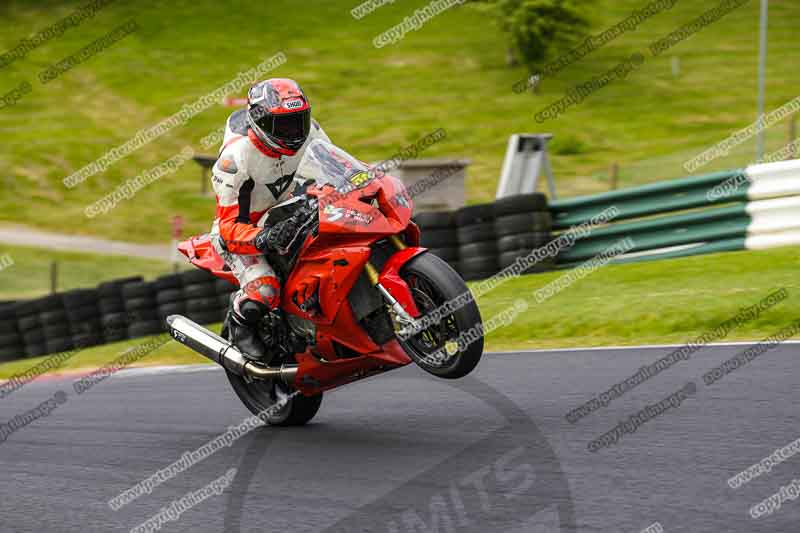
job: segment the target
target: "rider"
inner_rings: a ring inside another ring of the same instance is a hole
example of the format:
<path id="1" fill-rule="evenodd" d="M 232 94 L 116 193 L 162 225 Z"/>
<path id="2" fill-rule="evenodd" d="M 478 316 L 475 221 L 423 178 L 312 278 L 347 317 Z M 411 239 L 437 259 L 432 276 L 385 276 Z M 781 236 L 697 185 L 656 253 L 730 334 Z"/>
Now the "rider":
<path id="1" fill-rule="evenodd" d="M 227 320 L 232 342 L 248 357 L 261 360 L 270 358 L 256 328 L 263 317 L 278 306 L 280 299 L 280 282 L 264 255 L 264 251 L 285 249 L 298 230 L 298 223 L 291 218 L 274 224 L 268 223 L 262 228 L 255 225 L 270 208 L 291 196 L 302 185 L 294 181 L 294 174 L 308 144 L 315 139 L 330 141 L 318 123 L 311 119 L 311 107 L 307 98 L 297 83 L 289 79 L 274 78 L 259 82 L 249 90 L 247 108 L 236 111 L 228 118 L 222 148 L 212 174 L 213 186 L 217 200 L 216 214 L 211 233 L 215 247 L 239 281 L 240 289 L 233 297 Z"/>

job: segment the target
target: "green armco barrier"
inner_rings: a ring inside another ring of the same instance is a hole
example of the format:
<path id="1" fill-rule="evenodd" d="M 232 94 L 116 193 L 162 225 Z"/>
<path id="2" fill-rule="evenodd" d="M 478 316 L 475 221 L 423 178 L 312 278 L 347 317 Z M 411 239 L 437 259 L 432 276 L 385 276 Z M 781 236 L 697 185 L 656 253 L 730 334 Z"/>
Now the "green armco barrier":
<path id="1" fill-rule="evenodd" d="M 752 221 L 745 209 L 745 203 L 716 209 L 686 214 L 667 216 L 641 221 L 610 225 L 606 227 L 593 230 L 587 237 L 577 240 L 574 246 L 558 254 L 557 262 L 569 264 L 596 256 L 624 237 L 630 237 L 634 242 L 633 252 L 663 248 L 701 242 L 739 238 L 743 240 Z"/>
<path id="2" fill-rule="evenodd" d="M 746 201 L 748 186 L 745 182 L 735 193 L 726 195 L 722 198 L 715 200 L 708 200 L 708 191 L 727 180 L 736 176 L 744 175 L 745 169 L 732 170 L 707 174 L 701 176 L 665 181 L 632 188 L 551 202 L 550 207 L 553 218 L 553 229 L 564 229 L 587 221 L 606 209 L 613 206 L 620 210 L 615 220 L 621 220 L 736 201 Z"/>
<path id="3" fill-rule="evenodd" d="M 660 252 L 654 250 L 652 254 L 645 254 L 632 257 L 619 257 L 611 261 L 616 264 L 639 262 L 661 259 L 665 259 L 691 256 L 712 253 L 716 253 L 732 251 L 741 251 L 746 249 L 744 238 L 738 237 L 711 242 L 699 243 L 695 246 L 679 250 L 675 250 Z"/>
<path id="4" fill-rule="evenodd" d="M 618 257 L 610 261 L 610 264 L 621 264 L 675 258 L 712 253 L 716 253 L 732 251 L 740 251 L 746 249 L 744 237 L 735 237 L 712 242 L 705 242 L 689 243 L 695 246 L 682 247 L 679 249 L 669 249 L 662 251 L 656 250 L 652 250 L 648 253 L 631 256 L 624 256 Z M 585 261 L 577 261 L 569 263 L 559 264 L 558 269 L 568 269 L 580 266 Z"/>

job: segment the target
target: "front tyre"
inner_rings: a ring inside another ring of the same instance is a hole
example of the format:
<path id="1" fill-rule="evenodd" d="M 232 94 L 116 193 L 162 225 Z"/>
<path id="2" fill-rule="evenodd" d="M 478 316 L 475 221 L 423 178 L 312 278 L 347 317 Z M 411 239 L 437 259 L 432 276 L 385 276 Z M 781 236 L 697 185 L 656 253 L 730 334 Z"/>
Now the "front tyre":
<path id="1" fill-rule="evenodd" d="M 409 261 L 400 269 L 400 275 L 407 283 L 423 319 L 427 316 L 435 319 L 420 331 L 409 337 L 398 336 L 401 345 L 418 366 L 435 376 L 448 379 L 460 378 L 470 373 L 477 365 L 482 355 L 484 342 L 482 320 L 477 306 L 463 279 L 443 260 L 430 253 L 423 253 Z M 437 320 L 430 313 L 446 302 L 454 302 L 458 308 Z"/>

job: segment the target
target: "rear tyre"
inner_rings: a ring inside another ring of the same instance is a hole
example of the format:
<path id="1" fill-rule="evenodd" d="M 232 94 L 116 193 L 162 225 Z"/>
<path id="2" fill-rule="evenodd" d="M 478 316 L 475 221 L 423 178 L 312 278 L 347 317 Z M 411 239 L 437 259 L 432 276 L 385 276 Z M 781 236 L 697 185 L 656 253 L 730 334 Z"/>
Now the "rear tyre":
<path id="1" fill-rule="evenodd" d="M 478 308 L 463 279 L 444 261 L 430 253 L 424 253 L 414 258 L 402 267 L 400 275 L 408 283 L 415 301 L 423 316 L 448 301 L 456 300 L 463 296 L 465 303 L 449 315 L 413 336 L 399 341 L 406 352 L 422 369 L 440 378 L 455 379 L 467 375 L 476 367 L 483 353 L 483 341 L 482 321 Z"/>
<path id="2" fill-rule="evenodd" d="M 323 393 L 310 396 L 299 394 L 292 396 L 295 391 L 294 387 L 275 380 L 254 380 L 236 375 L 226 370 L 227 377 L 234 391 L 242 402 L 250 411 L 253 415 L 260 416 L 268 425 L 284 427 L 305 425 L 315 416 L 321 405 Z M 225 327 L 220 335 L 228 339 L 228 331 Z M 261 414 L 268 410 L 267 414 Z"/>

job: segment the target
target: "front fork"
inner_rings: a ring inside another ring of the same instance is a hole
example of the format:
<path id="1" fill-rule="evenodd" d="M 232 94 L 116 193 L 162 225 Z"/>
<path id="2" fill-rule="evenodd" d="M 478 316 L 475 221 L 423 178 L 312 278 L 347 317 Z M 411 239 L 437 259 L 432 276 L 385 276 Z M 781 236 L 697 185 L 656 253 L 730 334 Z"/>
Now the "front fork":
<path id="1" fill-rule="evenodd" d="M 388 261 L 381 273 L 367 260 L 364 269 L 371 283 L 379 292 L 394 312 L 397 322 L 401 327 L 401 331 L 410 330 L 415 325 L 415 320 L 420 314 L 407 283 L 399 276 L 399 268 L 408 260 L 425 250 L 423 249 L 410 249 L 394 234 L 388 239 L 402 256 L 400 260 L 393 261 L 394 257 Z"/>

